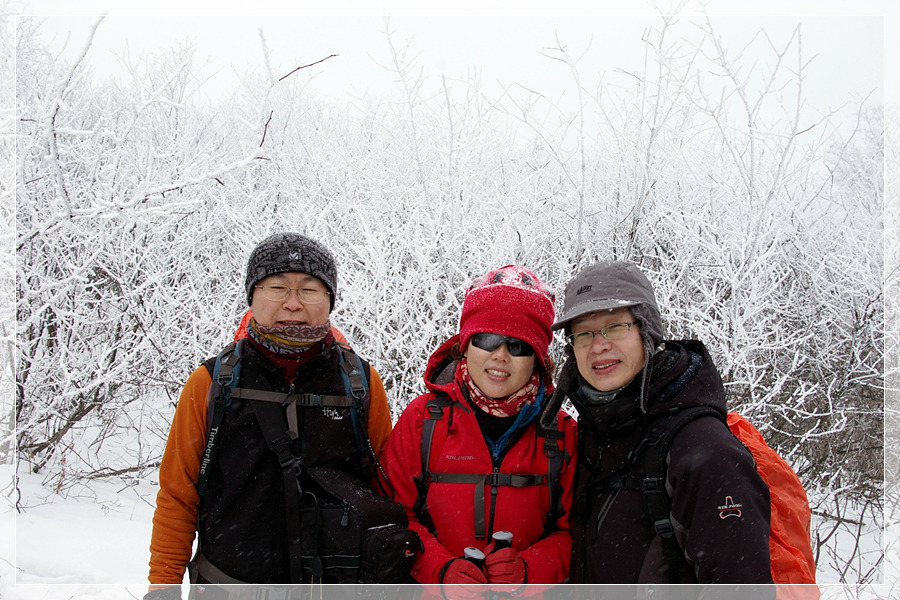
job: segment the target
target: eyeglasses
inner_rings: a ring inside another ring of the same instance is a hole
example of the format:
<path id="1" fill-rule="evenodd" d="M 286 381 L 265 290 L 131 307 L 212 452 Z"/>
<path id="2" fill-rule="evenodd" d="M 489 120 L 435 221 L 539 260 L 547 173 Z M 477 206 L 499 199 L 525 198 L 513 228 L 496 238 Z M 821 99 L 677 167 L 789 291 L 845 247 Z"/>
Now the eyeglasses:
<path id="1" fill-rule="evenodd" d="M 534 349 L 530 345 L 523 341 L 516 338 L 493 333 L 477 333 L 471 339 L 471 343 L 476 347 L 489 352 L 496 350 L 500 345 L 505 344 L 510 355 L 517 357 L 525 357 L 535 355 Z"/>
<path id="2" fill-rule="evenodd" d="M 291 288 L 285 285 L 273 284 L 268 284 L 264 285 L 257 285 L 255 288 L 261 289 L 264 297 L 268 300 L 275 302 L 280 302 L 286 300 L 289 296 L 291 291 L 296 291 L 299 299 L 304 304 L 317 304 L 322 302 L 330 295 L 328 291 L 312 288 Z"/>
<path id="3" fill-rule="evenodd" d="M 575 333 L 565 336 L 566 342 L 574 348 L 584 348 L 590 346 L 593 342 L 595 335 L 599 334 L 607 340 L 613 341 L 624 338 L 629 332 L 631 327 L 639 323 L 637 320 L 629 323 L 615 323 L 602 328 L 597 331 L 588 331 Z"/>

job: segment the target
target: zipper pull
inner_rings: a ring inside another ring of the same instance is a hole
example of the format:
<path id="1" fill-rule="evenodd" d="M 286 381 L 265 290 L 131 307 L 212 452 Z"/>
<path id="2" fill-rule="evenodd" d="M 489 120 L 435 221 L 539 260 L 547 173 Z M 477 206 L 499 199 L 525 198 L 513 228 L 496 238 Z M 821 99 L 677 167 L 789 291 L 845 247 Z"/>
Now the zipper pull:
<path id="1" fill-rule="evenodd" d="M 349 525 L 349 520 L 350 504 L 345 501 L 343 504 L 344 508 L 343 514 L 340 522 L 342 527 L 345 527 Z"/>

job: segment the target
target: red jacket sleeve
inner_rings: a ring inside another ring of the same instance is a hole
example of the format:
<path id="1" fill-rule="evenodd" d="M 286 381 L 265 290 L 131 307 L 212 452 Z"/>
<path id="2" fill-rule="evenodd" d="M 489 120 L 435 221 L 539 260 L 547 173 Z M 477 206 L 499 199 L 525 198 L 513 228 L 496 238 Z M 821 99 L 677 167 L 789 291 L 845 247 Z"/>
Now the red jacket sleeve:
<path id="1" fill-rule="evenodd" d="M 421 446 L 423 415 L 425 403 L 429 396 L 425 395 L 417 398 L 403 411 L 386 444 L 381 461 L 388 479 L 383 488 L 393 493 L 393 499 L 405 507 L 410 523 L 410 528 L 418 534 L 424 547 L 412 569 L 412 576 L 419 582 L 425 584 L 439 583 L 440 571 L 444 564 L 454 557 L 437 539 L 420 520 L 414 508 L 418 499 L 418 490 L 415 483 L 421 476 Z"/>

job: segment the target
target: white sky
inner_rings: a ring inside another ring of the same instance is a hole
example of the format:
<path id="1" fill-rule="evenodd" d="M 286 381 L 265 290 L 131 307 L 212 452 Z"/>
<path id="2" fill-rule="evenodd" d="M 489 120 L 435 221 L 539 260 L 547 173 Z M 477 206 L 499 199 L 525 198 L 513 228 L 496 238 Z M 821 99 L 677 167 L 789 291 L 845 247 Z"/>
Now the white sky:
<path id="1" fill-rule="evenodd" d="M 234 88 L 241 72 L 264 65 L 258 30 L 263 29 L 276 76 L 335 53 L 340 55 L 306 71 L 303 76 L 314 75 L 315 92 L 345 99 L 396 92 L 392 75 L 380 66 L 391 60 L 384 30 L 388 15 L 395 45 L 408 45 L 422 69 L 427 94 L 441 91 L 441 79 L 466 81 L 478 71 L 489 97 L 503 85 L 519 83 L 557 100 L 560 95 L 573 95 L 572 83 L 563 65 L 540 55 L 541 49 L 562 42 L 573 56 L 589 50 L 579 66 L 583 78 L 595 83 L 602 72 L 607 81 L 616 68 L 639 70 L 644 48 L 640 38 L 648 26 L 660 26 L 660 20 L 650 2 L 555 2 L 554 13 L 546 13 L 546 2 L 317 2 L 311 11 L 307 3 L 263 2 L 246 2 L 238 1 L 126 2 L 37 0 L 24 3 L 22 14 L 51 16 L 45 26 L 59 44 L 69 35 L 68 50 L 80 51 L 98 14 L 108 14 L 97 33 L 88 58 L 96 72 L 114 68 L 127 47 L 134 55 L 190 39 L 200 60 L 209 58 L 207 93 Z M 753 2 L 716 0 L 706 3 L 714 25 L 735 53 L 749 37 L 763 27 L 777 44 L 785 44 L 797 23 L 801 25 L 804 58 L 814 58 L 805 84 L 807 101 L 821 113 L 872 94 L 871 104 L 882 104 L 885 92 L 891 103 L 900 97 L 897 78 L 884 79 L 885 63 L 896 65 L 896 36 L 883 36 L 900 24 L 900 3 L 890 0 Z M 689 31 L 701 4 L 691 1 L 681 11 L 682 21 L 677 32 Z M 302 11 L 290 4 L 304 4 Z"/>

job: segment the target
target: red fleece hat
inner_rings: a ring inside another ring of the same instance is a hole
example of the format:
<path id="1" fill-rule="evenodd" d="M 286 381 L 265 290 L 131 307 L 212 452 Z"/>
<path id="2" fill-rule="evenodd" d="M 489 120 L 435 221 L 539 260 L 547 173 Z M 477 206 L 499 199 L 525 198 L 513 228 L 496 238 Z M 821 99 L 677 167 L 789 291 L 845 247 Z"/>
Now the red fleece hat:
<path id="1" fill-rule="evenodd" d="M 464 352 L 472 335 L 484 332 L 495 333 L 521 339 L 534 349 L 541 364 L 546 364 L 552 333 L 550 329 L 555 317 L 555 292 L 539 280 L 533 272 L 520 266 L 508 265 L 475 279 L 467 290 L 460 319 L 460 347 Z"/>

